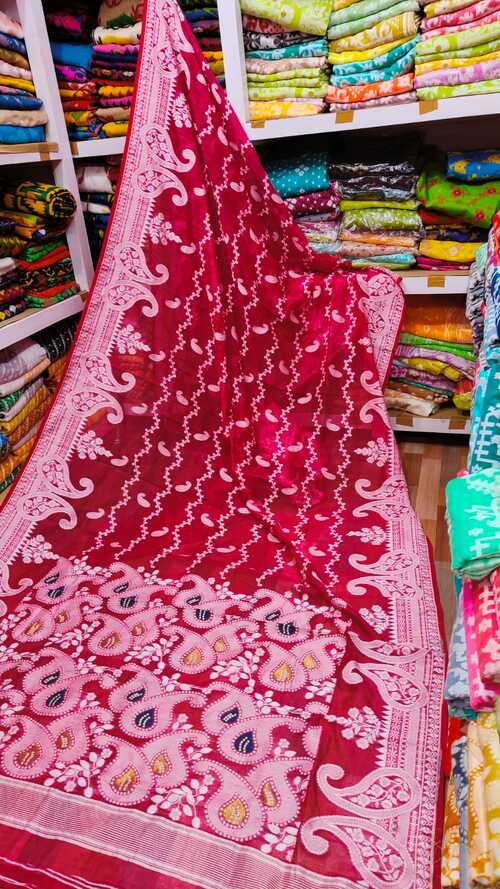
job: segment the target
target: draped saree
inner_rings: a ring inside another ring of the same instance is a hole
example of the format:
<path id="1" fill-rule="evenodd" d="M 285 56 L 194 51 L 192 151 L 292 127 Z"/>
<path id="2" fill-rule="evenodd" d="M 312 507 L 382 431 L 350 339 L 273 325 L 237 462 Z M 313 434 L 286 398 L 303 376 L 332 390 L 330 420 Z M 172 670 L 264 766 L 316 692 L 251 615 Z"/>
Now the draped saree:
<path id="1" fill-rule="evenodd" d="M 3 886 L 90 889 L 428 889 L 436 878 L 444 653 L 426 540 L 411 508 L 382 394 L 400 320 L 403 298 L 397 276 L 373 268 L 359 274 L 313 254 L 282 200 L 277 196 L 173 0 L 150 0 L 145 15 L 138 84 L 119 191 L 98 273 L 66 375 L 31 456 L 0 516 L 0 870 Z"/>

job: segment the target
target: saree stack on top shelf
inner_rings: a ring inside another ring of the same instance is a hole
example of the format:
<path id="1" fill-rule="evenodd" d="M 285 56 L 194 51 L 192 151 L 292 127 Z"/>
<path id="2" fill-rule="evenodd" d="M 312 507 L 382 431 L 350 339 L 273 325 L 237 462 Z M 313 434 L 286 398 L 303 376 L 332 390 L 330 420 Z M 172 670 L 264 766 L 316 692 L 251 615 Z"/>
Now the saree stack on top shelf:
<path id="1" fill-rule="evenodd" d="M 313 4 L 298 0 L 290 2 L 270 2 L 266 0 L 241 0 L 250 120 L 257 120 L 317 114 L 325 110 L 324 100 L 327 90 L 327 50 L 326 33 L 333 0 L 322 0 Z"/>
<path id="2" fill-rule="evenodd" d="M 500 92 L 500 2 L 494 0 L 422 0 L 425 16 L 421 23 L 421 39 L 416 51 L 415 83 L 418 98 L 422 100 L 433 100 L 449 97 Z"/>
<path id="3" fill-rule="evenodd" d="M 224 62 L 219 25 L 219 17 L 217 3 L 213 0 L 210 6 L 207 0 L 180 0 L 179 4 L 186 18 L 189 23 L 208 64 L 221 85 L 225 86 L 224 69 Z"/>
<path id="4" fill-rule="evenodd" d="M 329 47 L 329 60 L 333 66 L 327 96 L 332 111 L 339 111 L 412 101 L 416 96 L 414 89 L 414 68 L 416 47 L 418 43 L 419 0 L 338 0 L 334 0 L 328 29 Z"/>
<path id="5" fill-rule="evenodd" d="M 472 325 L 475 344 L 479 351 L 471 418 L 472 428 L 467 473 L 449 482 L 447 490 L 447 510 L 453 568 L 458 578 L 457 610 L 445 694 L 451 714 L 457 721 L 452 734 L 460 737 L 451 741 L 453 790 L 448 798 L 444 852 L 442 863 L 442 885 L 449 887 L 497 887 L 500 882 L 500 847 L 499 810 L 500 788 L 500 625 L 498 618 L 500 606 L 500 369 L 500 219 L 497 213 L 493 220 L 486 260 L 473 269 L 467 303 L 467 313 Z M 457 842 L 453 843 L 452 796 L 460 788 L 460 829 Z"/>
<path id="6" fill-rule="evenodd" d="M 0 711 L 0 862 L 5 882 L 44 889 L 100 883 L 113 889 L 201 889 L 345 889 L 361 885 L 386 889 L 412 889 L 432 883 L 436 862 L 444 653 L 427 542 L 411 508 L 382 394 L 401 315 L 402 290 L 391 271 L 342 269 L 332 257 L 316 254 L 269 180 L 175 3 L 165 0 L 145 8 L 141 68 L 122 176 L 95 284 L 66 374 L 39 439 L 0 516 L 2 688 L 7 704 Z"/>

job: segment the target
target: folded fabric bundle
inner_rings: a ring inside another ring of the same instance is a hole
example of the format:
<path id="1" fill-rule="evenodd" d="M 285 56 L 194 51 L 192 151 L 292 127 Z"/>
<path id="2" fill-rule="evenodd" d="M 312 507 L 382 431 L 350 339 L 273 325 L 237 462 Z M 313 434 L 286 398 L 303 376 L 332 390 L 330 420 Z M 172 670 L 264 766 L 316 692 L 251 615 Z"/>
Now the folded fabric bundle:
<path id="1" fill-rule="evenodd" d="M 438 409 L 439 403 L 432 401 L 428 401 L 422 398 L 418 398 L 413 395 L 393 389 L 390 383 L 384 388 L 384 398 L 388 407 L 394 409 L 402 409 L 417 416 L 427 417 L 432 415 Z"/>
<path id="2" fill-rule="evenodd" d="M 241 0 L 241 8 L 243 13 L 276 22 L 281 25 L 309 34 L 318 35 L 325 35 L 328 26 L 331 9 L 331 0 L 316 0 L 313 4 L 306 0 L 290 0 L 285 4 L 277 4 L 268 0 Z"/>
<path id="3" fill-rule="evenodd" d="M 261 121 L 291 117 L 299 117 L 318 114 L 324 110 L 324 103 L 322 99 L 307 98 L 294 102 L 290 97 L 289 99 L 249 101 L 249 117 L 250 121 Z"/>
<path id="4" fill-rule="evenodd" d="M 89 71 L 93 51 L 91 44 L 82 44 L 54 41 L 50 42 L 53 59 L 55 63 L 61 66 L 70 66 L 80 68 Z"/>
<path id="5" fill-rule="evenodd" d="M 345 213 L 343 217 L 343 230 L 347 230 L 351 229 L 360 231 L 365 230 L 369 231 L 390 230 L 397 229 L 403 231 L 418 231 L 420 227 L 420 218 L 417 212 L 413 211 L 379 208 L 369 208 L 360 210 L 350 210 Z"/>
<path id="6" fill-rule="evenodd" d="M 290 198 L 329 188 L 330 182 L 328 171 L 328 154 L 324 151 L 318 152 L 305 152 L 299 156 L 276 159 L 267 164 L 267 173 L 273 185 L 282 198 Z"/>
<path id="7" fill-rule="evenodd" d="M 71 11 L 69 8 L 63 8 L 57 11 L 48 11 L 46 14 L 46 21 L 50 37 L 57 40 L 67 40 L 77 43 L 83 43 L 88 42 L 89 30 L 89 17 L 87 13 L 81 9 L 76 12 Z"/>
<path id="8" fill-rule="evenodd" d="M 415 79 L 415 86 L 417 90 L 417 95 L 420 89 L 432 87 L 454 89 L 453 95 L 458 95 L 456 85 L 463 87 L 461 94 L 473 94 L 477 83 L 482 83 L 482 86 L 477 88 L 482 92 L 496 92 L 495 83 L 495 78 L 499 79 L 500 71 L 500 57 L 493 60 L 454 68 L 439 69 L 425 74 L 418 74 Z M 489 84 L 488 89 L 485 84 Z"/>
<path id="9" fill-rule="evenodd" d="M 444 163 L 433 161 L 424 167 L 419 179 L 417 187 L 417 196 L 425 208 L 432 211 L 443 212 L 453 217 L 480 228 L 489 228 L 494 215 L 500 207 L 500 180 L 493 179 L 484 183 L 480 182 L 474 183 L 464 182 L 459 184 L 447 178 Z"/>
<path id="10" fill-rule="evenodd" d="M 99 26 L 108 28 L 123 27 L 134 24 L 143 19 L 143 4 L 142 0 L 102 0 L 98 13 L 97 19 Z"/>
<path id="11" fill-rule="evenodd" d="M 311 40 L 300 43 L 296 46 L 281 47 L 265 50 L 258 50 L 246 52 L 246 59 L 260 59 L 268 61 L 274 61 L 293 58 L 320 58 L 325 61 L 327 57 L 327 43 L 325 39 Z"/>
<path id="12" fill-rule="evenodd" d="M 402 38 L 412 38 L 417 34 L 419 19 L 415 12 L 409 11 L 400 14 L 380 22 L 365 30 L 353 35 L 342 37 L 331 42 L 330 47 L 331 52 L 336 53 L 365 50 L 374 48 Z"/>
<path id="13" fill-rule="evenodd" d="M 327 33 L 328 39 L 334 42 L 340 38 L 364 32 L 379 23 L 409 12 L 417 12 L 420 8 L 416 0 L 401 0 L 388 7 L 380 6 L 377 0 L 362 0 L 349 9 L 350 17 L 341 22 L 330 25 Z M 362 13 L 362 6 L 364 10 L 371 9 L 368 14 Z M 334 13 L 330 21 L 338 14 Z M 356 16 L 354 10 L 359 10 Z"/>
<path id="14" fill-rule="evenodd" d="M 105 45 L 110 44 L 134 45 L 139 44 L 141 37 L 142 22 L 140 21 L 133 25 L 117 28 L 109 28 L 97 27 L 92 30 L 92 37 L 94 44 L 101 44 Z"/>
<path id="15" fill-rule="evenodd" d="M 22 25 L 3 14 L 4 30 L 0 20 L 0 144 L 25 144 L 45 141 L 45 129 L 48 119 L 41 100 L 37 98 L 23 37 Z"/>
<path id="16" fill-rule="evenodd" d="M 500 524 L 500 466 L 495 466 L 479 472 L 453 479 L 448 484 L 446 490 L 447 516 L 449 528 L 452 568 L 458 575 L 480 580 L 488 575 L 500 565 L 500 537 L 498 531 Z"/>
<path id="17" fill-rule="evenodd" d="M 41 216 L 53 218 L 61 218 L 68 219 L 73 216 L 76 210 L 76 201 L 69 191 L 65 188 L 50 184 L 26 180 L 16 185 L 12 191 L 1 191 L 1 201 L 4 207 L 20 210 L 31 211 Z"/>
<path id="18" fill-rule="evenodd" d="M 447 157 L 447 168 L 446 172 L 447 178 L 455 179 L 469 182 L 480 181 L 500 180 L 500 149 L 492 149 L 490 150 L 480 150 L 464 152 L 450 152 Z"/>
<path id="19" fill-rule="evenodd" d="M 421 254 L 430 258 L 449 261 L 454 261 L 464 264 L 473 262 L 477 251 L 482 243 L 461 243 L 457 241 L 447 240 L 436 240 L 425 238 L 420 243 L 419 249 Z"/>

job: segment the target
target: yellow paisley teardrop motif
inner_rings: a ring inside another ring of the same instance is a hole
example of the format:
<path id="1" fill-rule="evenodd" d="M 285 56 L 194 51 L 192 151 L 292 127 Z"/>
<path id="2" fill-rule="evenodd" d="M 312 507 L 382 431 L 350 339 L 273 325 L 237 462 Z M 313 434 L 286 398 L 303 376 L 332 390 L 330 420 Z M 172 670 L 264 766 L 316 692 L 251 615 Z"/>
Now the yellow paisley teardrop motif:
<path id="1" fill-rule="evenodd" d="M 160 752 L 154 759 L 152 763 L 152 770 L 155 775 L 161 776 L 165 775 L 172 770 L 172 765 L 166 755 Z"/>
<path id="2" fill-rule="evenodd" d="M 22 768 L 29 768 L 41 757 L 42 753 L 40 746 L 38 744 L 34 743 L 25 748 L 17 753 L 15 760 L 16 765 Z"/>
<path id="3" fill-rule="evenodd" d="M 283 683 L 289 682 L 293 678 L 293 673 L 290 667 L 287 663 L 282 663 L 272 672 L 272 677 L 276 682 Z"/>
<path id="4" fill-rule="evenodd" d="M 201 651 L 197 648 L 193 648 L 184 655 L 183 659 L 183 663 L 187 666 L 196 666 L 200 664 L 203 658 Z"/>
<path id="5" fill-rule="evenodd" d="M 139 781 L 137 773 L 133 767 L 130 766 L 112 780 L 111 784 L 114 789 L 120 793 L 130 793 Z"/>
<path id="6" fill-rule="evenodd" d="M 224 638 L 220 637 L 214 642 L 213 648 L 215 652 L 220 653 L 227 651 L 229 647 L 227 643 Z"/>
<path id="7" fill-rule="evenodd" d="M 31 636 L 35 635 L 39 632 L 43 625 L 42 621 L 38 620 L 35 620 L 26 630 L 26 635 Z"/>
<path id="8" fill-rule="evenodd" d="M 105 649 L 111 649 L 115 647 L 119 642 L 119 638 L 118 634 L 113 632 L 102 640 L 101 647 Z"/>
<path id="9" fill-rule="evenodd" d="M 243 801 L 238 798 L 232 800 L 223 807 L 222 808 L 220 813 L 222 818 L 225 822 L 234 826 L 239 827 L 247 817 L 247 809 Z"/>
<path id="10" fill-rule="evenodd" d="M 275 792 L 271 782 L 267 781 L 262 787 L 260 795 L 262 804 L 267 808 L 275 808 L 278 804 L 278 799 Z"/>
<path id="11" fill-rule="evenodd" d="M 314 657 L 309 653 L 304 656 L 303 661 L 303 665 L 306 669 L 310 670 L 318 667 L 318 663 Z"/>
<path id="12" fill-rule="evenodd" d="M 57 749 L 62 750 L 66 750 L 74 746 L 74 738 L 72 734 L 69 730 L 66 730 L 57 737 L 56 741 L 56 745 Z"/>

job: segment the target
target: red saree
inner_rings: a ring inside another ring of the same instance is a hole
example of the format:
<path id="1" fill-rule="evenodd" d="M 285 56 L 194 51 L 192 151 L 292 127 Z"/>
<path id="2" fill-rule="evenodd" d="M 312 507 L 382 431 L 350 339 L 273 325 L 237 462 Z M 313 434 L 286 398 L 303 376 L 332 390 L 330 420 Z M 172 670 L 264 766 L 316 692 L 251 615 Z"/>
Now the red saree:
<path id="1" fill-rule="evenodd" d="M 410 505 L 381 391 L 397 333 L 403 300 L 396 276 L 374 269 L 358 274 L 315 257 L 264 173 L 258 159 L 191 37 L 174 0 L 148 3 L 133 118 L 118 196 L 104 254 L 67 373 L 34 451 L 1 515 L 0 563 L 3 601 L 0 625 L 0 885 L 39 889 L 428 889 L 433 882 L 439 803 L 443 650 L 427 545 Z"/>

